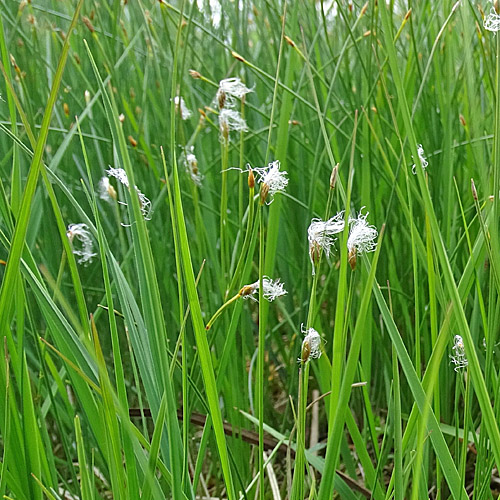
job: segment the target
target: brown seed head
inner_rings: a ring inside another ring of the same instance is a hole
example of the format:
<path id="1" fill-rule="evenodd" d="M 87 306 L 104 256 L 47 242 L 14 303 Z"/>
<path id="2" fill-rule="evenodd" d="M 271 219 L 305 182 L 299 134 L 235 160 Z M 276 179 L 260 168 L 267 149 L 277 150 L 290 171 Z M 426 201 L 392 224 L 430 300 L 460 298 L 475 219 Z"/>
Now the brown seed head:
<path id="1" fill-rule="evenodd" d="M 310 257 L 315 266 L 319 263 L 321 254 L 321 248 L 318 242 L 317 241 L 313 241 L 309 249 Z"/>
<path id="2" fill-rule="evenodd" d="M 128 140 L 132 147 L 136 148 L 138 143 L 137 141 L 133 136 L 129 135 L 128 138 Z"/>
<path id="3" fill-rule="evenodd" d="M 239 294 L 242 298 L 243 297 L 250 295 L 254 292 L 255 288 L 253 285 L 244 285 L 239 292 Z"/>
<path id="4" fill-rule="evenodd" d="M 262 206 L 265 202 L 267 198 L 269 191 L 269 186 L 267 183 L 263 183 L 261 184 L 260 193 L 260 202 Z"/>
<path id="5" fill-rule="evenodd" d="M 336 184 L 338 173 L 339 163 L 338 163 L 333 167 L 332 172 L 330 178 L 330 188 L 333 189 L 334 189 Z"/>
<path id="6" fill-rule="evenodd" d="M 95 29 L 91 21 L 87 16 L 83 16 L 82 18 L 82 22 L 84 23 L 91 33 L 95 33 Z"/>
<path id="7" fill-rule="evenodd" d="M 64 112 L 67 117 L 69 116 L 69 107 L 67 103 L 63 103 L 63 108 Z"/>
<path id="8" fill-rule="evenodd" d="M 357 261 L 357 252 L 356 247 L 353 247 L 349 252 L 348 256 L 348 260 L 351 268 L 353 272 L 355 270 Z"/>
<path id="9" fill-rule="evenodd" d="M 234 58 L 241 62 L 245 63 L 247 61 L 241 55 L 234 51 L 232 51 L 231 54 Z"/>
<path id="10" fill-rule="evenodd" d="M 255 177 L 251 168 L 249 169 L 248 178 L 248 186 L 250 189 L 254 189 L 255 185 Z"/>
<path id="11" fill-rule="evenodd" d="M 476 201 L 478 201 L 478 196 L 474 181 L 471 177 L 471 188 L 473 199 Z"/>
<path id="12" fill-rule="evenodd" d="M 226 93 L 221 89 L 218 90 L 217 94 L 219 110 L 221 110 L 224 108 L 226 100 Z"/>
<path id="13" fill-rule="evenodd" d="M 309 342 L 305 339 L 302 344 L 301 358 L 300 361 L 305 364 L 308 360 L 311 352 L 311 348 Z"/>
<path id="14" fill-rule="evenodd" d="M 289 37 L 286 34 L 284 37 L 285 40 L 290 46 L 295 47 L 296 45 L 294 41 Z"/>
<path id="15" fill-rule="evenodd" d="M 201 78 L 201 74 L 197 71 L 190 69 L 189 72 L 190 76 L 194 79 L 199 79 Z"/>

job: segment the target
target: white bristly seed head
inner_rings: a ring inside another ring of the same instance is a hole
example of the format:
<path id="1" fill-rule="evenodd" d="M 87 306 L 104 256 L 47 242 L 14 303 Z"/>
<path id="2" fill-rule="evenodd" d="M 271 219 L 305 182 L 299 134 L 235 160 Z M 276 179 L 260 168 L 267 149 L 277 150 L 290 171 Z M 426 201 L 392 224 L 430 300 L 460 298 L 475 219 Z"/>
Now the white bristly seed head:
<path id="1" fill-rule="evenodd" d="M 185 171 L 190 175 L 191 179 L 197 186 L 201 186 L 201 182 L 203 179 L 203 175 L 199 172 L 197 159 L 194 153 L 194 146 L 192 146 L 185 152 L 187 153 L 183 156 Z"/>
<path id="2" fill-rule="evenodd" d="M 187 107 L 185 102 L 183 98 L 179 96 L 175 96 L 174 98 L 174 102 L 176 107 L 176 111 L 179 113 L 180 110 L 180 115 L 182 120 L 186 120 L 190 118 L 192 116 L 192 112 Z"/>
<path id="3" fill-rule="evenodd" d="M 457 372 L 461 369 L 467 367 L 468 363 L 465 352 L 465 349 L 462 337 L 459 335 L 455 335 L 454 340 L 454 344 L 452 348 L 454 355 L 450 356 L 452 362 L 455 366 L 454 370 Z"/>
<path id="4" fill-rule="evenodd" d="M 357 218 L 349 220 L 350 228 L 349 236 L 347 242 L 349 262 L 353 270 L 355 269 L 357 256 L 367 252 L 375 251 L 377 244 L 375 240 L 379 233 L 375 227 L 368 224 L 366 220 L 368 213 L 364 214 L 360 211 Z"/>
<path id="5" fill-rule="evenodd" d="M 240 99 L 253 90 L 245 86 L 239 78 L 234 77 L 232 78 L 224 79 L 220 81 L 216 97 L 220 111 L 224 108 L 231 108 L 236 105 L 235 98 Z"/>
<path id="6" fill-rule="evenodd" d="M 141 212 L 145 220 L 150 220 L 152 213 L 152 209 L 151 202 L 141 191 L 137 186 L 134 186 L 138 196 L 141 208 Z M 124 169 L 120 168 L 115 168 L 111 167 L 105 172 L 110 176 L 114 177 L 125 186 L 130 189 L 129 180 L 127 175 Z"/>
<path id="7" fill-rule="evenodd" d="M 225 108 L 220 111 L 219 116 L 219 124 L 222 142 L 226 142 L 229 141 L 229 131 L 240 131 L 244 132 L 248 131 L 248 127 L 245 120 L 242 118 L 240 113 L 234 110 Z"/>
<path id="8" fill-rule="evenodd" d="M 129 182 L 128 177 L 124 169 L 121 168 L 117 168 L 111 167 L 105 172 L 109 175 L 107 176 L 115 177 L 117 180 L 128 188 L 129 188 Z"/>
<path id="9" fill-rule="evenodd" d="M 417 151 L 420 164 L 423 170 L 427 169 L 428 163 L 428 162 L 425 156 L 424 150 L 421 144 L 417 144 Z M 412 172 L 415 176 L 416 174 L 416 166 L 415 163 L 412 167 Z"/>
<path id="10" fill-rule="evenodd" d="M 280 171 L 280 164 L 279 159 L 268 164 L 268 167 L 257 167 L 252 170 L 259 175 L 258 181 L 261 185 L 261 201 L 264 202 L 269 194 L 272 200 L 268 203 L 272 203 L 274 195 L 278 192 L 283 192 L 288 184 L 287 171 Z"/>
<path id="11" fill-rule="evenodd" d="M 335 240 L 332 236 L 343 231 L 345 223 L 344 220 L 344 211 L 341 211 L 333 217 L 326 221 L 316 218 L 312 219 L 311 223 L 308 229 L 309 253 L 312 266 L 312 274 L 315 275 L 315 265 L 319 260 L 321 251 L 325 252 L 327 258 L 330 254 L 331 248 Z"/>
<path id="12" fill-rule="evenodd" d="M 486 30 L 487 30 L 495 33 L 500 30 L 500 16 L 497 12 L 494 5 L 491 6 L 490 13 L 485 17 L 483 25 Z"/>
<path id="13" fill-rule="evenodd" d="M 304 363 L 308 362 L 312 359 L 318 359 L 321 355 L 321 338 L 318 332 L 313 328 L 305 329 L 303 325 L 301 325 L 301 330 L 305 337 L 302 343 L 301 354 L 301 358 L 298 359 L 299 362 Z"/>
<path id="14" fill-rule="evenodd" d="M 67 236 L 73 248 L 73 253 L 81 258 L 78 261 L 79 264 L 85 264 L 91 263 L 93 256 L 94 258 L 97 254 L 92 252 L 93 245 L 88 226 L 84 223 L 77 224 L 70 224 L 67 229 Z M 74 243 L 75 239 L 81 244 L 81 248 L 75 248 Z"/>
<path id="15" fill-rule="evenodd" d="M 273 280 L 266 276 L 263 276 L 263 297 L 270 302 L 281 296 L 282 296 L 288 293 L 284 288 L 284 284 L 280 282 L 279 277 L 277 280 Z M 240 295 L 245 299 L 249 298 L 253 300 L 258 300 L 253 296 L 258 293 L 260 284 L 258 280 L 256 282 L 249 285 L 245 285 L 240 291 Z"/>

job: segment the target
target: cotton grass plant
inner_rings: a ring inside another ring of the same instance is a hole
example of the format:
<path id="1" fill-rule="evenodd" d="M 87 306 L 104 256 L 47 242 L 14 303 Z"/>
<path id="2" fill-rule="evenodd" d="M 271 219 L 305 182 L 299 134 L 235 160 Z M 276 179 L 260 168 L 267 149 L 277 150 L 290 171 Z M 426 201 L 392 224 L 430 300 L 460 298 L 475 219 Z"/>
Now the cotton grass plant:
<path id="1" fill-rule="evenodd" d="M 0 10 L 0 243 L 0 328 L 4 338 L 0 367 L 0 497 L 14 499 L 244 499 L 419 498 L 490 499 L 499 495 L 500 438 L 498 411 L 498 319 L 500 283 L 500 98 L 500 44 L 497 2 L 317 2 L 110 2 L 2 2 Z"/>

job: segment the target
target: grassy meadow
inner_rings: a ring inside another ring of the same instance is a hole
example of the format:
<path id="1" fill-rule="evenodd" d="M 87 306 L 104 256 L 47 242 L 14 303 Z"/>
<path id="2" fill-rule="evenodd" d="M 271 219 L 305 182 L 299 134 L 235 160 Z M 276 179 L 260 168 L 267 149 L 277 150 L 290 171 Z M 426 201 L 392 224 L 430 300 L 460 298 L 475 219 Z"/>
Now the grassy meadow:
<path id="1" fill-rule="evenodd" d="M 492 499 L 500 496 L 500 33 L 500 7 L 489 0 L 337 0 L 197 0 L 0 0 L 0 497 L 15 500 L 175 499 L 282 500 Z"/>

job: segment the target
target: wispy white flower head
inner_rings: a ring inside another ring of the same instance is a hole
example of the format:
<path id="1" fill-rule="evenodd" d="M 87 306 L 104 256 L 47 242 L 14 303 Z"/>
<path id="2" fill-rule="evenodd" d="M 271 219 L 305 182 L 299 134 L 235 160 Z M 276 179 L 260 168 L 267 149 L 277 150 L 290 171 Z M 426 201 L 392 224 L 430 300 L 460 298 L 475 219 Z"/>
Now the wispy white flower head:
<path id="1" fill-rule="evenodd" d="M 268 195 L 271 197 L 270 204 L 273 200 L 273 196 L 278 192 L 283 192 L 288 184 L 287 171 L 280 171 L 280 161 L 276 160 L 268 164 L 268 167 L 257 167 L 253 169 L 259 176 L 257 180 L 261 185 L 261 200 L 262 204 L 266 200 Z"/>
<path id="2" fill-rule="evenodd" d="M 179 112 L 180 110 L 180 115 L 182 119 L 182 120 L 186 120 L 190 118 L 192 116 L 192 112 L 187 107 L 185 102 L 183 98 L 179 96 L 175 96 L 174 98 L 174 102 L 176 107 L 176 111 Z"/>
<path id="3" fill-rule="evenodd" d="M 240 99 L 253 90 L 244 85 L 240 78 L 234 77 L 232 78 L 224 79 L 220 81 L 216 97 L 220 109 L 234 107 L 236 98 Z"/>
<path id="4" fill-rule="evenodd" d="M 500 16 L 497 12 L 494 5 L 490 8 L 490 13 L 485 17 L 483 25 L 486 30 L 490 31 L 495 33 L 500 30 Z"/>
<path id="5" fill-rule="evenodd" d="M 225 108 L 220 111 L 219 116 L 219 124 L 221 135 L 223 141 L 229 141 L 229 131 L 241 131 L 246 132 L 248 128 L 246 121 L 242 118 L 240 113 L 234 110 Z"/>
<path id="6" fill-rule="evenodd" d="M 312 219 L 311 223 L 308 229 L 309 253 L 312 265 L 312 274 L 315 275 L 315 265 L 319 260 L 321 251 L 325 252 L 327 258 L 330 254 L 331 248 L 335 240 L 332 236 L 343 231 L 345 223 L 344 220 L 344 211 L 341 211 L 327 221 L 317 218 Z"/>
<path id="7" fill-rule="evenodd" d="M 198 162 L 196 157 L 194 153 L 194 146 L 192 146 L 186 150 L 186 154 L 183 157 L 184 166 L 186 171 L 190 176 L 192 180 L 196 185 L 201 186 L 201 182 L 203 179 L 203 175 L 199 173 L 198 166 Z"/>
<path id="8" fill-rule="evenodd" d="M 424 150 L 421 144 L 417 144 L 417 151 L 420 164 L 423 170 L 427 169 L 428 163 L 428 162 L 425 156 Z M 415 176 L 416 172 L 416 165 L 415 163 L 412 167 L 412 172 Z"/>
<path id="9" fill-rule="evenodd" d="M 108 177 L 102 177 L 99 182 L 98 187 L 99 197 L 104 200 L 111 203 L 113 199 L 115 201 L 117 196 L 115 190 L 113 186 L 111 185 Z"/>
<path id="10" fill-rule="evenodd" d="M 368 213 L 364 214 L 360 211 L 357 218 L 349 220 L 350 230 L 347 243 L 349 262 L 353 270 L 356 265 L 356 257 L 361 254 L 374 251 L 377 245 L 375 239 L 378 235 L 378 231 L 375 227 L 368 224 L 366 220 Z"/>
<path id="11" fill-rule="evenodd" d="M 321 355 L 321 338 L 318 332 L 313 328 L 305 329 L 302 323 L 301 328 L 302 333 L 305 334 L 305 338 L 303 339 L 301 351 L 301 357 L 298 361 L 302 363 L 306 363 L 312 359 L 318 359 Z"/>
<path id="12" fill-rule="evenodd" d="M 263 276 L 263 297 L 270 302 L 281 296 L 282 296 L 288 293 L 284 288 L 284 284 L 280 282 L 279 277 L 277 280 L 273 280 L 266 276 Z M 245 299 L 249 299 L 256 300 L 253 295 L 258 293 L 260 285 L 260 281 L 256 281 L 256 282 L 249 285 L 245 285 L 240 291 L 240 295 Z"/>
<path id="13" fill-rule="evenodd" d="M 120 168 L 115 168 L 110 166 L 110 168 L 105 172 L 109 175 L 107 176 L 115 177 L 117 180 L 128 188 L 129 188 L 129 182 L 128 177 L 124 169 Z"/>
<path id="14" fill-rule="evenodd" d="M 455 335 L 454 340 L 454 344 L 452 348 L 454 355 L 450 356 L 452 362 L 455 366 L 454 370 L 457 372 L 461 369 L 466 367 L 468 365 L 468 361 L 466 357 L 464 344 L 461 335 Z"/>
<path id="15" fill-rule="evenodd" d="M 77 224 L 71 224 L 68 226 L 66 234 L 73 248 L 73 253 L 81 258 L 78 261 L 79 264 L 86 264 L 91 263 L 93 256 L 94 258 L 97 254 L 92 252 L 93 244 L 88 227 L 85 223 L 81 223 Z M 81 244 L 79 248 L 75 248 L 74 243 L 75 239 Z"/>
<path id="16" fill-rule="evenodd" d="M 141 208 L 141 212 L 145 220 L 150 220 L 152 213 L 152 207 L 151 202 L 140 190 L 137 186 L 134 186 L 138 196 Z M 111 167 L 105 172 L 110 176 L 114 177 L 125 186 L 130 189 L 128 177 L 124 169 Z"/>

